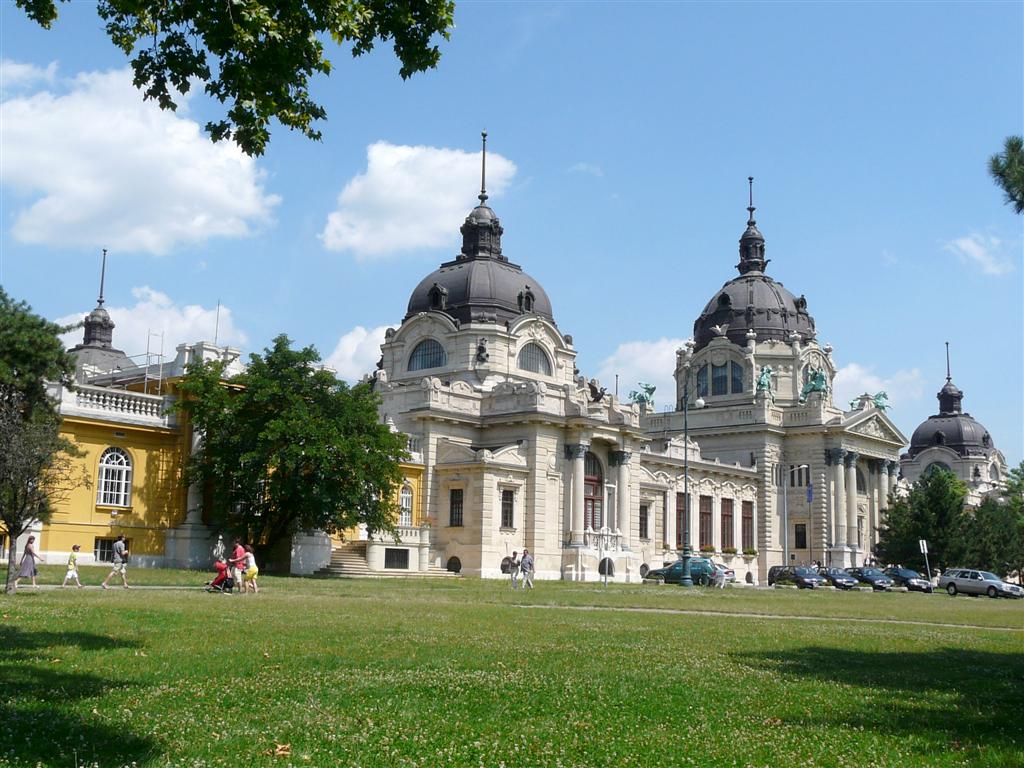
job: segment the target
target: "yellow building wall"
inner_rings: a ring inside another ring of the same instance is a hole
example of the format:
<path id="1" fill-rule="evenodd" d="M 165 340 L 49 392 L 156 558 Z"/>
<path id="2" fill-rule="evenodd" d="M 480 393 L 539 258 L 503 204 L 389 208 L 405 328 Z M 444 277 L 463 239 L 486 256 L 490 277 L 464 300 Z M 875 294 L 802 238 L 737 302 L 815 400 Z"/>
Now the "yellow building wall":
<path id="1" fill-rule="evenodd" d="M 412 464 L 400 463 L 400 467 L 403 477 L 403 483 L 396 488 L 393 500 L 396 510 L 399 505 L 399 496 L 404 485 L 409 485 L 413 493 L 413 505 L 412 514 L 414 527 L 420 525 L 423 521 L 426 507 L 423 495 L 423 466 L 419 464 Z M 345 541 L 353 541 L 359 539 L 359 531 L 358 527 L 353 527 L 331 537 L 334 546 L 339 546 Z M 398 512 L 396 511 L 394 522 L 398 523 Z"/>
<path id="2" fill-rule="evenodd" d="M 186 490 L 183 484 L 184 462 L 188 454 L 184 436 L 187 430 L 150 428 L 119 423 L 66 417 L 61 424 L 61 433 L 84 453 L 73 460 L 84 469 L 89 483 L 76 488 L 58 505 L 50 522 L 42 528 L 40 545 L 43 552 L 59 553 L 70 552 L 72 544 L 79 544 L 83 554 L 93 552 L 95 538 L 113 538 L 122 533 L 130 540 L 131 554 L 162 556 L 164 552 L 164 536 L 166 529 L 180 525 L 186 516 Z M 128 452 L 132 462 L 130 507 L 103 506 L 97 503 L 99 463 L 102 454 L 108 447 L 118 447 Z"/>

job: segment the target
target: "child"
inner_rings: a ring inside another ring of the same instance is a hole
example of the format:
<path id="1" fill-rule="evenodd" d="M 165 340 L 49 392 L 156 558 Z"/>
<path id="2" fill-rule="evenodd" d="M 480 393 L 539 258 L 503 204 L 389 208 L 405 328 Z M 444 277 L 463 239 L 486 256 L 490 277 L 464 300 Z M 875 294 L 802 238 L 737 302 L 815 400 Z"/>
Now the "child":
<path id="1" fill-rule="evenodd" d="M 72 551 L 69 557 L 67 565 L 67 571 L 62 584 L 61 588 L 65 588 L 69 579 L 73 579 L 80 590 L 83 586 L 80 582 L 77 567 L 77 563 L 80 547 L 78 544 L 72 546 Z"/>
<path id="2" fill-rule="evenodd" d="M 242 590 L 243 594 L 251 587 L 254 594 L 258 594 L 258 588 L 257 579 L 259 574 L 259 570 L 256 564 L 254 553 L 251 545 L 245 545 L 245 570 L 243 579 Z"/>
<path id="3" fill-rule="evenodd" d="M 223 591 L 225 588 L 225 583 L 228 579 L 228 565 L 224 558 L 220 556 L 215 563 L 215 570 L 217 574 L 215 578 L 207 584 L 207 591 Z"/>

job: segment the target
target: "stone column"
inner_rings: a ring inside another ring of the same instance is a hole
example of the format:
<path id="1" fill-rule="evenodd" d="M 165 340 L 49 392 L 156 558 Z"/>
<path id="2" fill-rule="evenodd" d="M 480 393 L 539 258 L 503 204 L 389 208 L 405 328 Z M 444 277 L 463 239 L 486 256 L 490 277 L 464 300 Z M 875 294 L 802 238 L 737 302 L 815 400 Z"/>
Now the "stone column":
<path id="1" fill-rule="evenodd" d="M 669 544 L 669 536 L 670 518 L 672 514 L 673 492 L 671 488 L 664 492 L 663 499 L 662 518 L 663 516 L 662 530 L 663 548 L 667 549 Z"/>
<path id="2" fill-rule="evenodd" d="M 848 546 L 852 548 L 857 547 L 857 471 L 856 467 L 859 454 L 848 450 L 844 460 L 846 471 L 846 541 Z"/>
<path id="3" fill-rule="evenodd" d="M 665 491 L 665 549 L 669 552 L 676 552 L 676 492 L 672 487 Z"/>
<path id="4" fill-rule="evenodd" d="M 895 493 L 898 476 L 899 465 L 897 461 L 891 460 L 888 463 L 888 487 L 889 494 Z"/>
<path id="5" fill-rule="evenodd" d="M 845 514 L 846 496 L 844 467 L 845 449 L 835 448 L 830 450 L 833 469 L 833 485 L 834 491 L 832 499 L 832 517 L 833 527 L 832 546 L 836 547 L 845 544 L 846 538 Z"/>
<path id="6" fill-rule="evenodd" d="M 202 525 L 202 484 L 197 481 L 188 485 L 186 506 L 187 510 L 184 524 L 188 526 L 197 526 Z M 191 439 L 190 457 L 195 455 L 202 449 L 203 435 L 194 429 Z"/>
<path id="7" fill-rule="evenodd" d="M 585 444 L 566 444 L 566 458 L 572 462 L 572 474 L 573 478 L 572 493 L 572 527 L 570 541 L 570 546 L 582 546 L 584 541 L 583 531 L 584 527 L 584 458 L 589 446 Z"/>
<path id="8" fill-rule="evenodd" d="M 630 451 L 611 451 L 610 456 L 611 465 L 618 467 L 616 499 L 617 503 L 617 515 L 616 526 L 622 535 L 620 541 L 623 549 L 629 549 L 629 543 L 631 535 L 630 502 L 629 481 L 630 477 L 629 462 L 631 455 Z"/>

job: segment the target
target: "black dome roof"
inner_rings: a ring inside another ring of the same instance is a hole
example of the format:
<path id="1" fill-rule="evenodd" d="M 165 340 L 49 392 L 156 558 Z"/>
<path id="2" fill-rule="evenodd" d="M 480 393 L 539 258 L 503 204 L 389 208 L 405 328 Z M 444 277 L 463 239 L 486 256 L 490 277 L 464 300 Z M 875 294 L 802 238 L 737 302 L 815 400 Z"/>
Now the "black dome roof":
<path id="1" fill-rule="evenodd" d="M 967 413 L 961 412 L 963 393 L 948 377 L 946 383 L 937 395 L 940 405 L 940 414 L 931 416 L 917 427 L 912 436 L 908 454 L 912 458 L 926 449 L 937 446 L 943 446 L 951 449 L 962 457 L 970 455 L 985 455 L 995 448 L 988 430 Z"/>
<path id="2" fill-rule="evenodd" d="M 755 209 L 751 202 L 747 227 L 739 241 L 740 261 L 737 266 L 740 276 L 726 283 L 708 303 L 694 325 L 693 336 L 698 350 L 707 345 L 716 335 L 713 326 L 728 325 L 727 338 L 737 345 L 746 346 L 748 330 L 756 331 L 758 341 L 769 339 L 786 341 L 789 334 L 794 331 L 806 336 L 813 334 L 815 326 L 813 318 L 807 311 L 807 302 L 803 296 L 797 298 L 781 284 L 765 274 L 766 265 L 764 239 L 757 227 L 753 215 Z"/>

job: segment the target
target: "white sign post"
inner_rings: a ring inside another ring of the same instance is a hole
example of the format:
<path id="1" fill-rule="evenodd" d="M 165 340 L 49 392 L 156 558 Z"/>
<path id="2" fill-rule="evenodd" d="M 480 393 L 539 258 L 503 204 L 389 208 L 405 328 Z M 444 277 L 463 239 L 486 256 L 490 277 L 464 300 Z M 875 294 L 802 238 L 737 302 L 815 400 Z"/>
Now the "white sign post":
<path id="1" fill-rule="evenodd" d="M 928 547 L 927 542 L 924 538 L 919 541 L 920 552 L 924 555 L 926 564 L 926 568 L 928 573 L 928 578 L 930 582 L 931 580 L 930 566 L 928 559 Z"/>

